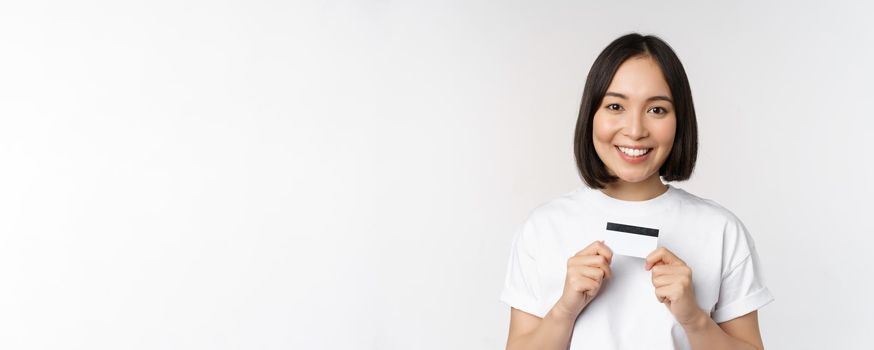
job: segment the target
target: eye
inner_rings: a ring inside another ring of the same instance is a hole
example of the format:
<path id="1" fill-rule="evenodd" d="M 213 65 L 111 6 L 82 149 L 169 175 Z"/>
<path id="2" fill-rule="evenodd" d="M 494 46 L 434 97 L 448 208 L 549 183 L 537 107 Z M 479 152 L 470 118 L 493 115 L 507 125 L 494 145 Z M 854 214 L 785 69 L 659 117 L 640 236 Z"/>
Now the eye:
<path id="1" fill-rule="evenodd" d="M 652 111 L 658 114 L 666 114 L 667 112 L 667 110 L 665 108 L 661 107 L 654 107 L 649 110 Z"/>
<path id="2" fill-rule="evenodd" d="M 620 105 L 613 103 L 608 105 L 604 107 L 608 109 L 608 110 L 617 111 L 621 111 L 622 109 L 622 107 Z"/>

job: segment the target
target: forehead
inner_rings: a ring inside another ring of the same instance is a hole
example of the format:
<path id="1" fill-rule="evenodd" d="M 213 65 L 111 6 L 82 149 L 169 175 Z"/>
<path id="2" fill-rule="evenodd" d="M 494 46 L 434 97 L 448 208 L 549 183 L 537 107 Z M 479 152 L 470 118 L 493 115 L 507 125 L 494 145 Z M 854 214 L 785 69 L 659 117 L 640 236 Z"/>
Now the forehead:
<path id="1" fill-rule="evenodd" d="M 670 93 L 670 90 L 659 65 L 652 57 L 636 57 L 628 59 L 619 66 L 607 90 L 606 91 L 620 93 L 627 96 L 631 99 L 645 99 L 652 96 L 661 95 L 673 98 Z"/>

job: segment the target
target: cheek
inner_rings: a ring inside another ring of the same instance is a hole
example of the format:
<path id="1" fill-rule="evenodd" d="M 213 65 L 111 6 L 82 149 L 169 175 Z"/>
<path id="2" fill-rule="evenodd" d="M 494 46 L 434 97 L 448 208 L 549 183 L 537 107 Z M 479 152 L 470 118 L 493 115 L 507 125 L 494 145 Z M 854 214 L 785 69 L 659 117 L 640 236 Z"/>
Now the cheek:
<path id="1" fill-rule="evenodd" d="M 676 120 L 673 116 L 672 118 L 661 125 L 656 131 L 656 135 L 654 135 L 660 144 L 664 145 L 666 147 L 670 147 L 673 143 L 676 133 Z"/>
<path id="2" fill-rule="evenodd" d="M 598 113 L 596 113 L 593 119 L 593 138 L 596 144 L 600 142 L 601 143 L 607 143 L 611 141 L 612 135 L 611 127 L 608 122 L 607 124 L 604 118 L 600 117 Z"/>
<path id="3" fill-rule="evenodd" d="M 663 150 L 661 153 L 663 157 L 667 157 L 672 148 L 676 133 L 676 120 L 672 117 L 671 120 L 667 120 L 663 123 L 655 124 L 652 130 L 651 136 L 653 136 Z"/>

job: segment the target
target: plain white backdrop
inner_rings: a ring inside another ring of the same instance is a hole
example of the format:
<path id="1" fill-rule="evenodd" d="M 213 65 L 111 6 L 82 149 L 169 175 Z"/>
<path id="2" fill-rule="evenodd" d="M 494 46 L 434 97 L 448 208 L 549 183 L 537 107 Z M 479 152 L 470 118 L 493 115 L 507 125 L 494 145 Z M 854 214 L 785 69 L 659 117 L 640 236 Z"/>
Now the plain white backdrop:
<path id="1" fill-rule="evenodd" d="M 738 215 L 754 236 L 775 301 L 759 311 L 765 346 L 774 349 L 871 349 L 874 320 L 872 271 L 874 171 L 869 147 L 874 131 L 874 23 L 865 2 L 779 2 L 397 1 L 106 1 L 0 1 L 0 349 L 503 349 L 510 309 L 498 301 L 513 232 L 533 207 L 583 184 L 573 164 L 572 137 L 585 77 L 597 54 L 613 39 L 630 31 L 659 35 L 673 47 L 684 64 L 691 83 L 700 131 L 699 162 L 691 180 L 672 184 L 723 205 Z"/>

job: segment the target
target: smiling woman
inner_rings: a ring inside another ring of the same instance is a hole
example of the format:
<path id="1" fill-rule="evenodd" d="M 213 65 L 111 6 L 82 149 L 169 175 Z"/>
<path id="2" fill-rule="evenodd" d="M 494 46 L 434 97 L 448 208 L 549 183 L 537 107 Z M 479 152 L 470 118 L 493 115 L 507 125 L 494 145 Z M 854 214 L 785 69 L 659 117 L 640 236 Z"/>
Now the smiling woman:
<path id="1" fill-rule="evenodd" d="M 615 181 L 627 183 L 640 183 L 652 189 L 651 183 L 655 182 L 660 174 L 659 169 L 673 149 L 677 119 L 672 103 L 670 90 L 663 78 L 658 64 L 649 55 L 626 60 L 619 68 L 591 122 L 593 135 L 593 144 L 597 154 L 597 158 L 603 162 L 610 176 L 619 178 Z M 614 184 L 608 184 L 605 191 L 616 198 L 624 195 L 616 192 L 622 187 Z M 633 191 L 638 195 L 652 195 L 644 191 Z M 627 184 L 624 188 L 631 189 Z M 596 178 L 592 181 L 600 181 Z"/>
<path id="2" fill-rule="evenodd" d="M 682 64 L 671 48 L 663 41 L 654 36 L 626 35 L 614 41 L 599 55 L 588 75 L 577 123 L 574 144 L 574 153 L 581 176 L 590 187 L 601 189 L 615 197 L 631 196 L 630 200 L 641 200 L 635 196 L 651 197 L 663 190 L 665 186 L 652 186 L 660 183 L 658 176 L 663 176 L 666 181 L 681 181 L 689 179 L 695 166 L 698 145 L 697 124 L 690 86 Z M 635 149 L 646 148 L 656 149 L 655 156 L 649 155 L 644 159 L 625 157 L 619 146 Z M 629 169 L 622 161 L 633 164 L 646 163 Z M 641 176 L 650 175 L 641 183 Z M 642 144 L 641 140 L 657 144 Z M 610 186 L 619 180 L 621 185 Z"/>
<path id="3" fill-rule="evenodd" d="M 689 180 L 695 165 L 698 141 L 696 118 L 689 83 L 682 65 L 673 50 L 658 37 L 628 34 L 612 42 L 596 59 L 587 78 L 575 132 L 574 149 L 579 172 L 587 187 L 581 187 L 535 208 L 515 235 L 501 300 L 512 308 L 507 349 L 763 349 L 756 311 L 774 299 L 766 286 L 753 239 L 739 218 L 713 200 L 702 198 L 663 182 Z M 644 258 L 622 254 L 619 245 L 615 254 L 604 240 L 605 222 L 647 228 L 657 236 L 657 246 Z"/>

